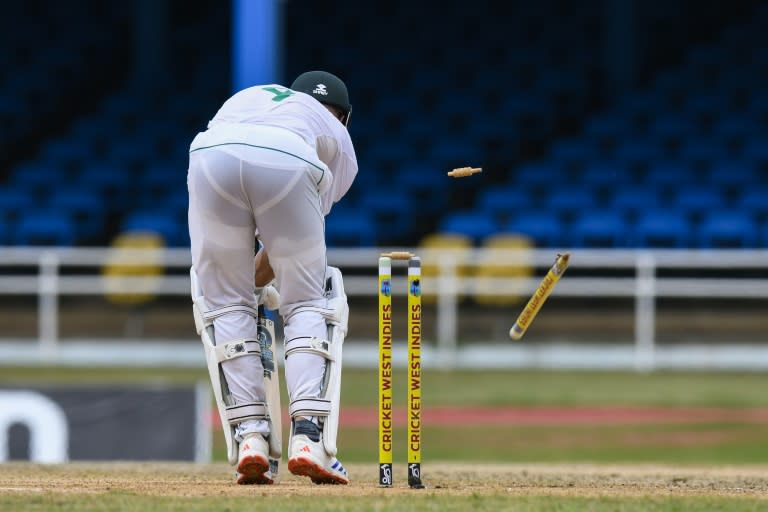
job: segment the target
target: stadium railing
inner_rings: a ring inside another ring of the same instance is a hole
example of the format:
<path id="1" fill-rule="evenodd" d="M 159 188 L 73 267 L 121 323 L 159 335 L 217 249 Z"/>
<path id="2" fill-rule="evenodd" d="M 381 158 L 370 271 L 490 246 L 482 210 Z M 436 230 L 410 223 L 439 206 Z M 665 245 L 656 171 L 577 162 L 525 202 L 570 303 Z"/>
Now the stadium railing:
<path id="1" fill-rule="evenodd" d="M 425 338 L 425 357 L 439 367 L 525 367 L 630 368 L 641 371 L 663 368 L 715 368 L 768 369 L 768 341 L 744 344 L 729 343 L 660 347 L 656 339 L 657 302 L 661 299 L 714 299 L 737 302 L 768 299 L 768 278 L 764 277 L 768 250 L 579 250 L 572 252 L 571 266 L 552 295 L 574 299 L 622 299 L 634 302 L 634 339 L 618 353 L 609 345 L 569 344 L 567 339 L 532 343 L 491 340 L 478 344 L 460 344 L 458 327 L 462 302 L 481 282 L 479 277 L 456 274 L 456 260 L 448 249 L 395 248 L 420 252 L 423 261 L 439 268 L 436 277 L 424 279 L 424 286 L 436 293 L 434 339 Z M 201 364 L 198 339 L 162 351 L 148 339 L 132 345 L 119 332 L 114 339 L 84 340 L 61 340 L 59 334 L 60 298 L 72 296 L 101 296 L 117 293 L 155 295 L 159 297 L 188 296 L 190 256 L 188 248 L 142 249 L 9 247 L 0 248 L 0 301 L 20 296 L 37 297 L 37 337 L 16 340 L 0 334 L 0 364 L 75 364 L 78 359 L 86 364 L 105 365 L 125 360 L 128 364 Z M 535 270 L 531 273 L 482 281 L 482 292 L 497 295 L 514 294 L 527 300 L 556 256 L 555 249 L 509 250 L 501 260 L 497 248 L 492 259 L 482 257 L 482 248 L 472 249 L 468 262 L 501 261 L 507 266 L 519 263 Z M 328 254 L 328 264 L 340 267 L 345 274 L 345 288 L 350 300 L 376 297 L 376 262 L 382 248 L 330 248 Z M 351 365 L 365 366 L 375 360 L 372 340 L 352 340 L 344 348 Z M 104 270 L 111 265 L 123 268 L 133 265 L 149 269 L 145 275 L 134 271 L 121 276 Z M 395 282 L 392 288 L 397 294 L 405 289 L 404 284 Z M 145 356 L 129 355 L 138 346 Z M 509 309 L 510 326 L 517 313 Z M 77 347 L 77 357 L 67 351 Z M 403 272 L 393 280 L 406 279 Z M 599 322 L 600 311 L 593 312 Z"/>

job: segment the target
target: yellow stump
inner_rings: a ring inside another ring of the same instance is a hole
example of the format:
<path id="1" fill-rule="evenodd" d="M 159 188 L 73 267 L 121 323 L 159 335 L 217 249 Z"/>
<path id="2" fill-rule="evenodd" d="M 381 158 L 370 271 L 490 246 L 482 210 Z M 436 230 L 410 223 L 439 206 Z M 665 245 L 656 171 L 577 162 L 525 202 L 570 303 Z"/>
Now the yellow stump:
<path id="1" fill-rule="evenodd" d="M 378 407 L 379 415 L 378 419 L 379 461 L 379 486 L 392 487 L 392 469 L 393 409 L 392 374 L 393 367 L 392 360 L 392 313 L 391 290 L 391 257 L 379 257 L 378 278 L 378 332 L 379 340 L 378 385 Z"/>
<path id="2" fill-rule="evenodd" d="M 419 257 L 410 257 L 408 272 L 408 373 L 407 419 L 408 465 L 408 485 L 413 488 L 423 488 L 421 477 L 421 392 L 422 383 L 421 366 L 422 317 L 421 294 L 421 262 Z"/>

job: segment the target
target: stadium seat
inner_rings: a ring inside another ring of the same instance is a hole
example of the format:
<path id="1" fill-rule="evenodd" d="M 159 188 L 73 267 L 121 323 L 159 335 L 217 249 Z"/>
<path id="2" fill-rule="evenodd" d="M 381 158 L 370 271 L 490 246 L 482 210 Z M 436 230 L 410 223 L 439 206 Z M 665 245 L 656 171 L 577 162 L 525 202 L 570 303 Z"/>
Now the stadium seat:
<path id="1" fill-rule="evenodd" d="M 516 304 L 526 299 L 525 286 L 523 282 L 515 288 L 500 280 L 512 278 L 523 278 L 530 277 L 533 273 L 534 269 L 530 260 L 530 251 L 535 243 L 530 238 L 516 234 L 498 233 L 483 240 L 481 244 L 482 251 L 477 263 L 475 274 L 477 284 L 474 293 L 474 300 L 480 304 L 489 305 L 503 305 Z M 512 260 L 507 251 L 518 251 L 519 259 Z"/>
<path id="2" fill-rule="evenodd" d="M 491 216 L 496 224 L 500 225 L 506 222 L 512 217 L 515 212 L 533 207 L 532 193 L 523 187 L 514 185 L 507 185 L 505 186 L 487 188 L 480 195 L 476 203 L 479 210 Z"/>
<path id="3" fill-rule="evenodd" d="M 592 209 L 581 212 L 576 218 L 568 230 L 570 245 L 576 247 L 609 248 L 622 247 L 627 246 L 627 226 L 623 217 L 619 211 L 611 209 Z"/>
<path id="4" fill-rule="evenodd" d="M 513 183 L 526 187 L 545 188 L 555 183 L 563 181 L 566 175 L 563 169 L 555 164 L 550 162 L 539 161 L 525 164 L 518 167 L 512 172 L 512 179 Z"/>
<path id="5" fill-rule="evenodd" d="M 752 135 L 760 131 L 759 125 L 753 117 L 744 115 L 733 115 L 723 117 L 712 129 L 713 136 L 727 142 L 742 144 Z"/>
<path id="6" fill-rule="evenodd" d="M 535 242 L 536 246 L 543 247 L 554 247 L 559 245 L 563 245 L 563 239 L 565 231 L 560 218 L 555 212 L 547 211 L 542 211 L 538 212 L 520 212 L 516 215 L 504 226 L 502 231 L 507 233 L 527 236 Z"/>
<path id="7" fill-rule="evenodd" d="M 378 243 L 387 245 L 395 242 L 397 238 L 411 234 L 416 227 L 413 216 L 417 208 L 408 196 L 399 188 L 387 190 L 378 189 L 369 190 L 359 199 L 359 207 L 374 219 L 376 227 Z"/>
<path id="8" fill-rule="evenodd" d="M 653 187 L 670 187 L 677 188 L 703 181 L 704 176 L 696 173 L 691 165 L 677 160 L 664 160 L 652 164 L 646 172 L 642 174 L 642 184 Z"/>
<path id="9" fill-rule="evenodd" d="M 758 180 L 758 174 L 755 167 L 744 162 L 727 159 L 713 163 L 708 174 L 707 181 L 710 186 L 723 189 L 729 192 L 736 192 L 748 187 L 754 186 Z"/>
<path id="10" fill-rule="evenodd" d="M 74 168 L 80 165 L 91 157 L 91 148 L 87 145 L 77 144 L 70 140 L 64 139 L 54 139 L 43 147 L 41 154 L 42 159 L 49 164 L 54 164 L 62 169 L 68 166 Z"/>
<path id="11" fill-rule="evenodd" d="M 439 286 L 436 280 L 440 272 L 440 265 L 447 265 L 454 268 L 456 276 L 463 277 L 470 275 L 473 268 L 471 258 L 474 242 L 469 236 L 458 233 L 446 233 L 438 232 L 426 235 L 419 241 L 417 253 L 422 256 L 422 276 L 424 280 L 424 285 L 422 289 L 423 299 L 426 303 L 433 303 L 436 299 Z M 465 298 L 467 293 L 460 293 L 458 298 Z"/>
<path id="12" fill-rule="evenodd" d="M 188 231 L 187 226 L 179 223 L 178 219 L 174 217 L 171 213 L 164 211 L 140 210 L 132 212 L 125 216 L 120 226 L 121 233 L 138 233 L 157 234 L 162 237 L 166 246 L 183 246 L 189 244 Z"/>
<path id="13" fill-rule="evenodd" d="M 9 224 L 5 219 L 0 218 L 0 246 L 10 245 L 13 243 L 11 229 Z"/>
<path id="14" fill-rule="evenodd" d="M 678 210 L 652 209 L 638 213 L 639 217 L 631 230 L 632 234 L 631 241 L 636 247 L 653 248 L 681 248 L 688 247 L 690 243 L 690 227 L 685 212 Z"/>
<path id="15" fill-rule="evenodd" d="M 357 209 L 338 207 L 332 209 L 326 220 L 325 226 L 326 244 L 330 247 L 359 247 L 374 246 L 378 243 L 376 222 L 369 213 Z"/>
<path id="16" fill-rule="evenodd" d="M 678 152 L 678 158 L 683 162 L 687 164 L 705 168 L 709 167 L 710 162 L 721 160 L 728 156 L 728 151 L 721 139 L 707 138 L 694 138 L 686 141 L 680 148 Z"/>
<path id="17" fill-rule="evenodd" d="M 588 139 L 568 139 L 557 142 L 553 145 L 549 154 L 549 159 L 559 167 L 565 169 L 583 169 L 586 163 L 599 157 L 599 150 L 597 146 L 593 146 Z"/>
<path id="18" fill-rule="evenodd" d="M 74 222 L 66 213 L 60 210 L 30 210 L 23 213 L 17 224 L 14 236 L 14 244 L 25 246 L 72 246 L 76 241 L 76 234 Z"/>
<path id="19" fill-rule="evenodd" d="M 637 186 L 623 187 L 615 190 L 608 200 L 609 206 L 620 212 L 624 212 L 633 215 L 646 210 L 657 208 L 664 205 L 666 199 L 661 189 L 645 185 L 647 186 Z"/>
<path id="20" fill-rule="evenodd" d="M 760 222 L 768 221 L 768 185 L 752 186 L 742 189 L 741 193 L 736 202 L 737 207 L 749 212 Z"/>
<path id="21" fill-rule="evenodd" d="M 741 159 L 751 165 L 763 166 L 768 165 L 768 144 L 765 136 L 759 136 L 751 139 L 744 145 L 741 154 Z"/>
<path id="22" fill-rule="evenodd" d="M 663 144 L 671 144 L 680 143 L 686 138 L 696 133 L 696 125 L 689 117 L 682 114 L 665 114 L 661 113 L 651 124 L 649 128 L 649 133 L 651 138 L 656 140 Z"/>
<path id="23" fill-rule="evenodd" d="M 39 200 L 33 196 L 32 192 L 23 188 L 13 187 L 0 188 L 0 221 L 5 221 L 9 223 L 15 222 L 24 211 L 31 210 L 39 204 Z"/>
<path id="24" fill-rule="evenodd" d="M 652 140 L 646 139 L 630 139 L 619 144 L 614 153 L 615 159 L 621 162 L 634 167 L 639 166 L 646 167 L 652 163 L 664 159 L 665 155 L 661 145 Z"/>
<path id="25" fill-rule="evenodd" d="M 129 264 L 134 258 L 130 255 L 130 251 L 145 250 L 149 251 L 162 249 L 165 245 L 165 239 L 158 233 L 138 231 L 122 233 L 112 240 L 109 258 L 102 270 L 104 277 L 109 278 L 106 282 L 106 299 L 113 304 L 135 306 L 147 303 L 155 298 L 154 290 L 160 285 L 159 280 L 152 280 L 147 283 L 150 289 L 142 293 L 132 291 L 124 278 L 134 278 L 140 276 L 146 278 L 160 276 L 163 272 L 162 257 L 161 253 L 153 253 L 154 257 L 148 256 L 146 265 Z"/>
<path id="26" fill-rule="evenodd" d="M 702 220 L 697 231 L 697 238 L 699 247 L 706 248 L 753 248 L 759 243 L 758 227 L 752 216 L 744 210 L 714 210 L 707 213 Z"/>
<path id="27" fill-rule="evenodd" d="M 544 197 L 544 201 L 543 205 L 545 209 L 555 212 L 562 218 L 571 218 L 577 213 L 584 210 L 598 206 L 597 202 L 598 198 L 595 190 L 588 186 L 582 185 L 565 186 L 559 187 L 555 183 L 554 186 Z"/>
<path id="28" fill-rule="evenodd" d="M 597 161 L 588 162 L 580 177 L 580 182 L 586 186 L 590 186 L 597 190 L 609 192 L 623 186 L 631 180 L 631 174 L 625 165 L 617 161 L 607 160 L 595 160 Z"/>
<path id="29" fill-rule="evenodd" d="M 438 231 L 442 233 L 455 233 L 465 235 L 471 238 L 475 244 L 485 238 L 498 231 L 499 227 L 491 216 L 485 212 L 464 210 L 462 211 L 451 212 L 443 216 L 439 223 Z"/>
<path id="30" fill-rule="evenodd" d="M 451 182 L 447 180 L 445 174 L 446 170 L 436 168 L 434 164 L 427 161 L 408 161 L 403 163 L 391 178 L 391 182 L 395 184 L 410 197 L 414 204 L 418 204 L 419 209 L 429 214 L 437 213 L 448 205 L 450 197 Z"/>
<path id="31" fill-rule="evenodd" d="M 722 208 L 726 205 L 726 198 L 723 189 L 703 185 L 680 188 L 677 192 L 673 201 L 675 206 L 695 216 L 702 216 L 707 210 Z"/>
<path id="32" fill-rule="evenodd" d="M 92 190 L 70 186 L 59 189 L 52 194 L 48 203 L 54 209 L 68 212 L 75 222 L 76 232 L 78 241 L 90 240 L 102 235 L 107 219 L 106 198 Z"/>
<path id="33" fill-rule="evenodd" d="M 584 130 L 584 136 L 588 139 L 601 145 L 612 147 L 620 140 L 624 139 L 634 131 L 626 117 L 622 117 L 617 114 L 610 114 L 608 115 L 599 115 L 589 118 L 586 122 Z"/>
<path id="34" fill-rule="evenodd" d="M 58 186 L 65 181 L 65 172 L 63 168 L 49 165 L 43 162 L 30 161 L 19 165 L 12 169 L 10 182 L 13 187 L 26 189 L 40 199 L 47 195 Z"/>
<path id="35" fill-rule="evenodd" d="M 158 163 L 147 166 L 141 174 L 138 179 L 139 186 L 137 188 L 138 199 L 136 203 L 140 207 L 152 209 L 161 205 L 164 199 L 178 190 L 182 190 L 186 191 L 186 168 L 172 163 Z"/>
<path id="36" fill-rule="evenodd" d="M 689 96 L 684 105 L 684 111 L 695 119 L 701 119 L 703 118 L 712 120 L 718 119 L 730 109 L 729 98 L 725 95 L 718 91 L 717 93 L 698 93 Z M 717 66 L 716 60 L 713 64 Z"/>
<path id="37" fill-rule="evenodd" d="M 137 198 L 134 194 L 135 188 L 135 183 L 126 167 L 109 162 L 101 161 L 92 161 L 83 168 L 76 178 L 76 183 L 84 189 L 94 190 L 94 192 L 110 199 L 106 205 L 110 213 L 126 213 L 130 204 L 136 204 Z"/>

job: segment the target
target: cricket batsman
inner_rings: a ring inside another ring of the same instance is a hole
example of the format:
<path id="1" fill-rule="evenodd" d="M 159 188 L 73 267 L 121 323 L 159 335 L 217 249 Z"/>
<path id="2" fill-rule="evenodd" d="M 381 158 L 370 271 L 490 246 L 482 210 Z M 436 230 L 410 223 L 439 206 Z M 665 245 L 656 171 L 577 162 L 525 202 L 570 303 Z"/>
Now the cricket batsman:
<path id="1" fill-rule="evenodd" d="M 341 349 L 347 331 L 348 307 L 340 270 L 327 265 L 324 231 L 325 216 L 348 191 L 359 169 L 347 126 L 352 111 L 347 88 L 342 80 L 327 71 L 309 71 L 298 76 L 290 87 L 277 84 L 256 85 L 236 93 L 224 103 L 206 127 L 191 143 L 188 169 L 189 219 L 192 258 L 191 279 L 195 324 L 203 342 L 212 385 L 224 427 L 230 463 L 236 466 L 236 481 L 240 484 L 274 484 L 281 455 L 280 396 L 273 342 L 274 328 L 259 311 L 265 307 L 278 310 L 284 325 L 285 372 L 291 421 L 287 468 L 294 474 L 308 477 L 315 483 L 348 484 L 348 474 L 336 456 L 341 374 Z M 262 247 L 256 252 L 255 234 Z"/>

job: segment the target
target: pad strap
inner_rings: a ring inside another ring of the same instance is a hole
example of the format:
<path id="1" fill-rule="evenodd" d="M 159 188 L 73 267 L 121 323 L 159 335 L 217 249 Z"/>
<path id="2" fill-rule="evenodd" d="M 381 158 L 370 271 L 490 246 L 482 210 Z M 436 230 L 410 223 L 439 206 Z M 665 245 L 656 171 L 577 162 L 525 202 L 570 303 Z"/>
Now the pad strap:
<path id="1" fill-rule="evenodd" d="M 298 398 L 292 401 L 290 404 L 289 410 L 291 417 L 304 416 L 304 417 L 319 416 L 328 416 L 331 411 L 331 402 L 332 401 L 314 397 L 312 398 Z"/>
<path id="2" fill-rule="evenodd" d="M 239 404 L 226 407 L 226 416 L 228 421 L 231 425 L 235 425 L 243 421 L 250 419 L 257 419 L 268 420 L 269 416 L 266 402 L 252 402 L 250 403 Z"/>
<path id="3" fill-rule="evenodd" d="M 312 312 L 317 313 L 324 317 L 329 323 L 334 324 L 338 324 L 341 320 L 338 315 L 337 311 L 333 308 L 313 306 L 311 305 L 306 305 L 304 306 L 300 306 L 293 310 L 292 316 L 299 312 Z M 346 295 L 345 297 L 345 303 L 346 301 Z"/>
<path id="4" fill-rule="evenodd" d="M 219 363 L 232 359 L 246 355 L 261 355 L 261 345 L 256 339 L 243 339 L 233 341 L 220 345 L 214 347 L 216 358 Z"/>
<path id="5" fill-rule="evenodd" d="M 241 304 L 234 305 L 226 306 L 210 310 L 203 312 L 202 316 L 205 321 L 210 323 L 215 319 L 233 313 L 244 312 L 255 318 L 259 317 L 257 309 Z"/>
<path id="6" fill-rule="evenodd" d="M 285 347 L 285 358 L 294 353 L 304 352 L 307 353 L 312 353 L 323 356 L 328 360 L 332 361 L 333 357 L 330 352 L 330 343 L 328 340 L 316 337 L 297 337 L 286 342 Z"/>

